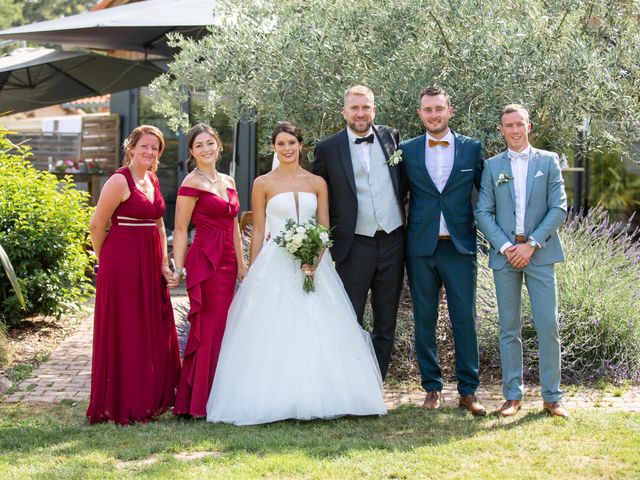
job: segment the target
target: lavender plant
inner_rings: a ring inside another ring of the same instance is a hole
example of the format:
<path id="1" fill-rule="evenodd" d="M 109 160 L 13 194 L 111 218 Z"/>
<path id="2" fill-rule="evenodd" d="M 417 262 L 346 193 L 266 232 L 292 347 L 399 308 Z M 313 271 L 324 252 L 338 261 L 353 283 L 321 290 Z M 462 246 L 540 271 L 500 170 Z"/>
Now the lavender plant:
<path id="1" fill-rule="evenodd" d="M 556 266 L 563 377 L 568 381 L 594 381 L 604 378 L 618 383 L 624 380 L 640 382 L 640 243 L 628 224 L 610 221 L 605 209 L 600 206 L 571 217 L 561 228 L 560 233 L 567 260 Z M 495 290 L 485 255 L 480 255 L 478 282 L 478 331 L 483 362 L 497 367 L 499 361 L 498 342 L 498 321 L 495 303 Z M 533 324 L 529 300 L 526 293 L 523 297 L 523 343 L 525 376 L 536 378 L 539 358 L 536 333 Z"/>
<path id="2" fill-rule="evenodd" d="M 637 231 L 631 231 L 628 224 L 610 221 L 604 208 L 597 207 L 584 214 L 580 214 L 569 219 L 560 231 L 568 261 L 558 265 L 557 272 L 563 365 L 565 376 L 593 380 L 605 377 L 615 381 L 626 379 L 638 382 L 640 378 L 640 246 L 637 239 Z"/>

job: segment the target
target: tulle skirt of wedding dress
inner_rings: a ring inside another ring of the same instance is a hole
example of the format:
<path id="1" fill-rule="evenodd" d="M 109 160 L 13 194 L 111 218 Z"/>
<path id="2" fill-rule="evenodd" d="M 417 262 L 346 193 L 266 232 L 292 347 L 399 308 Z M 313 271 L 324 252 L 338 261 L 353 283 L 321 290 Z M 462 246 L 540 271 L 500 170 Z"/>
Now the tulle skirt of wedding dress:
<path id="1" fill-rule="evenodd" d="M 358 325 L 353 309 L 327 251 L 315 274 L 316 292 L 306 293 L 302 290 L 303 278 L 299 261 L 295 261 L 283 248 L 269 241 L 263 248 L 236 295 L 230 309 L 217 369 L 207 406 L 207 421 L 244 425 L 258 424 L 288 419 L 332 418 L 345 415 L 380 415 L 386 413 L 383 397 L 382 381 L 369 335 Z"/>

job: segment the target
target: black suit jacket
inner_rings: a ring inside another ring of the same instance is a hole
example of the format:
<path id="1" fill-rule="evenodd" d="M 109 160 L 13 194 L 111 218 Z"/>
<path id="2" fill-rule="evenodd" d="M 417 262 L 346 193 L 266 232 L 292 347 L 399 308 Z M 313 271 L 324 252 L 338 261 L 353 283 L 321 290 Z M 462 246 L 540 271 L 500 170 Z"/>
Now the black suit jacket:
<path id="1" fill-rule="evenodd" d="M 346 128 L 318 142 L 314 152 L 315 160 L 312 167 L 312 172 L 324 178 L 328 186 L 330 222 L 334 244 L 331 250 L 332 256 L 335 262 L 342 262 L 350 251 L 355 232 L 358 210 L 355 179 L 350 152 L 348 136 Z M 399 140 L 399 135 L 398 131 L 388 126 L 376 125 L 373 130 L 382 147 L 386 160 L 398 148 Z M 389 166 L 389 171 L 398 203 L 401 209 L 404 221 L 404 209 L 403 194 L 404 188 L 402 176 L 397 166 Z"/>

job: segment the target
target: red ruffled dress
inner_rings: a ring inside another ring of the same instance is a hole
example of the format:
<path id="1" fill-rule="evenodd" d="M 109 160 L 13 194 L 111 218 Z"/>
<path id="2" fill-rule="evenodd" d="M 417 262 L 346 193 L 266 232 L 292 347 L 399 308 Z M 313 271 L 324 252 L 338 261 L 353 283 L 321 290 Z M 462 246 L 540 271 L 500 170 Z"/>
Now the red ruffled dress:
<path id="1" fill-rule="evenodd" d="M 197 197 L 197 201 L 192 214 L 192 219 L 196 232 L 193 243 L 190 247 L 185 262 L 187 273 L 186 282 L 190 303 L 188 318 L 191 326 L 185 350 L 183 363 L 174 410 L 174 414 L 188 414 L 199 417 L 206 417 L 206 407 L 216 368 L 227 319 L 227 315 L 235 290 L 237 271 L 237 264 L 233 241 L 234 219 L 238 216 L 239 206 L 237 191 L 228 187 L 228 201 L 208 191 L 189 187 L 180 187 L 178 195 Z"/>
<path id="2" fill-rule="evenodd" d="M 117 207 L 111 219 L 112 223 L 100 253 L 94 316 L 92 371 L 90 403 L 86 414 L 91 423 L 110 421 L 123 425 L 150 420 L 173 406 L 180 369 L 179 349 L 169 292 L 162 274 L 162 248 L 155 220 L 161 218 L 166 206 L 156 176 L 149 174 L 155 189 L 154 203 L 135 187 L 129 168 L 121 168 L 114 173 L 125 176 L 132 195 Z"/>

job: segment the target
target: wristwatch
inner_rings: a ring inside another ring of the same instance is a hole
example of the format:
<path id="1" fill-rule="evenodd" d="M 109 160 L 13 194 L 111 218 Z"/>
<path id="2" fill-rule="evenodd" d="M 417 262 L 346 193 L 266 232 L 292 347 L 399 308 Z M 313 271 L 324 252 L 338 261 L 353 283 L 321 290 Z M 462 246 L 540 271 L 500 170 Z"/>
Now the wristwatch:
<path id="1" fill-rule="evenodd" d="M 539 245 L 533 238 L 529 238 L 528 240 L 528 244 L 535 249 L 537 249 Z"/>

